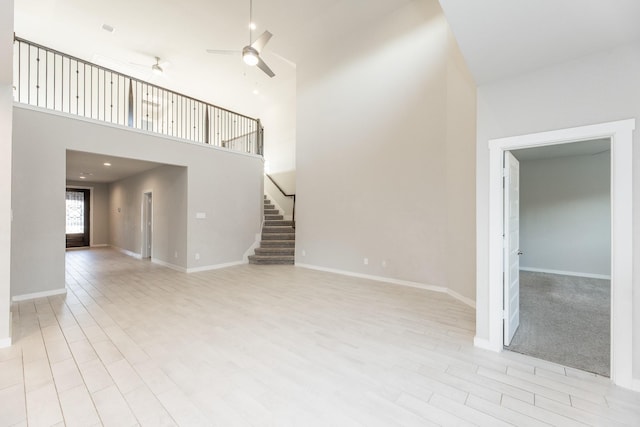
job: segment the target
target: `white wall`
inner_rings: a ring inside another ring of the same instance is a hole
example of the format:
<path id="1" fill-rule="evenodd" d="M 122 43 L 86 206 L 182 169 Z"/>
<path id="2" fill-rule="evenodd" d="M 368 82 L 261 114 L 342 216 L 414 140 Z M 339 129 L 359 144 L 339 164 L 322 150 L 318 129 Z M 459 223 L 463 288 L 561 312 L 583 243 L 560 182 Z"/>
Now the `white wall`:
<path id="1" fill-rule="evenodd" d="M 68 186 L 84 188 L 90 188 L 93 205 L 91 208 L 91 231 L 90 238 L 92 246 L 103 246 L 109 244 L 109 185 L 105 183 L 95 183 L 83 181 L 67 181 L 66 184 Z"/>
<path id="2" fill-rule="evenodd" d="M 472 236 L 474 232 L 474 158 L 475 88 L 437 1 L 414 1 L 377 21 L 364 23 L 333 45 L 312 48 L 313 55 L 298 64 L 296 262 L 318 267 L 447 287 L 470 299 L 474 296 L 475 253 Z"/>
<path id="3" fill-rule="evenodd" d="M 520 162 L 520 249 L 524 252 L 519 261 L 521 269 L 533 269 L 537 271 L 565 272 L 580 276 L 611 276 L 611 246 L 610 151 L 594 155 L 584 155 L 525 161 Z"/>
<path id="4" fill-rule="evenodd" d="M 11 188 L 12 170 L 12 103 L 13 65 L 12 61 L 13 53 L 13 26 L 14 4 L 13 0 L 0 1 L 0 348 L 10 344 L 10 337 L 11 317 L 10 313 L 11 263 L 11 206 L 12 192 Z"/>
<path id="5" fill-rule="evenodd" d="M 12 296 L 64 288 L 64 222 L 65 157 L 67 149 L 188 167 L 187 188 L 187 248 L 183 258 L 186 268 L 200 268 L 241 261 L 244 253 L 254 242 L 260 227 L 263 184 L 263 162 L 261 158 L 174 140 L 154 135 L 36 110 L 16 105 L 13 120 L 14 126 L 13 147 L 14 151 L 13 190 L 14 220 L 12 226 Z M 196 219 L 196 212 L 204 212 L 208 217 L 203 220 Z M 31 268 L 35 259 L 40 268 Z M 200 260 L 195 260 L 195 253 L 200 254 Z"/>
<path id="6" fill-rule="evenodd" d="M 152 258 L 170 264 L 187 269 L 187 168 L 174 166 L 162 166 L 113 183 L 109 187 L 109 214 L 110 245 L 140 255 L 142 248 L 142 214 L 143 192 L 152 191 Z"/>
<path id="7" fill-rule="evenodd" d="M 489 293 L 488 274 L 488 240 L 489 154 L 487 143 L 491 139 L 632 118 L 640 119 L 640 45 L 634 44 L 547 68 L 512 79 L 480 87 L 478 91 L 477 178 L 477 260 L 478 264 L 477 285 L 477 310 L 476 334 L 479 339 L 487 339 L 489 314 L 485 308 Z M 634 321 L 634 355 L 640 354 L 640 291 L 640 275 L 636 274 L 634 280 Z M 640 267 L 640 215 L 635 214 L 634 219 L 633 239 L 634 243 L 634 266 Z M 640 174 L 634 173 L 634 212 L 640 210 Z M 636 147 L 633 160 L 635 173 L 640 169 L 639 133 L 636 129 L 634 136 Z M 640 378 L 640 358 L 635 357 L 634 378 Z"/>

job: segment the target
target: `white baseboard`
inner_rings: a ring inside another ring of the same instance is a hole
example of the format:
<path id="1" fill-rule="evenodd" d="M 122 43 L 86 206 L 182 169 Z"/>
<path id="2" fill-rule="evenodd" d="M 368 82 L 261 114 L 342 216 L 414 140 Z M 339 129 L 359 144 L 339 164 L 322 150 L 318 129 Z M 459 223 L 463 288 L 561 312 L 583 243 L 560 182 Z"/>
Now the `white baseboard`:
<path id="1" fill-rule="evenodd" d="M 587 273 L 576 272 L 556 270 L 535 268 L 531 267 L 520 267 L 520 271 L 538 272 L 543 273 L 563 275 L 579 277 L 591 278 L 608 280 L 612 279 L 610 275 L 606 275 Z"/>
<path id="2" fill-rule="evenodd" d="M 66 288 L 62 288 L 64 289 L 60 289 L 49 291 L 39 292 L 27 294 L 20 295 L 16 295 L 11 298 L 12 302 L 17 302 L 53 296 L 66 294 L 67 292 Z"/>
<path id="3" fill-rule="evenodd" d="M 475 309 L 475 302 L 445 287 L 431 285 L 380 276 L 370 275 L 335 269 L 300 263 L 296 262 L 294 266 L 315 270 L 333 273 L 348 276 L 360 278 L 393 284 L 412 287 L 436 292 L 445 293 L 469 306 Z"/>
<path id="4" fill-rule="evenodd" d="M 11 346 L 12 345 L 12 341 L 11 337 L 6 337 L 8 338 L 4 338 L 0 339 L 0 348 L 6 348 Z"/>
<path id="5" fill-rule="evenodd" d="M 142 259 L 142 255 L 138 253 L 133 252 L 116 246 L 111 245 L 112 248 L 124 254 L 138 259 Z"/>
<path id="6" fill-rule="evenodd" d="M 497 348 L 491 344 L 489 340 L 483 338 L 479 338 L 478 336 L 474 337 L 474 346 L 478 348 L 495 352 L 499 352 L 503 350 L 503 347 L 499 347 Z"/>
<path id="7" fill-rule="evenodd" d="M 92 247 L 90 248 L 95 248 L 108 247 L 111 245 L 107 244 L 94 244 L 90 246 Z"/>
<path id="8" fill-rule="evenodd" d="M 151 260 L 152 263 L 160 265 L 171 269 L 174 270 L 185 273 L 187 272 L 187 269 L 183 267 L 160 260 L 152 257 Z"/>
<path id="9" fill-rule="evenodd" d="M 640 392 L 640 381 L 639 379 L 635 379 L 633 380 L 632 381 L 632 390 L 638 392 Z"/>
<path id="10" fill-rule="evenodd" d="M 187 274 L 188 273 L 193 273 L 213 270 L 231 267 L 241 265 L 247 264 L 247 262 L 243 261 L 235 261 L 237 262 L 233 262 L 213 265 L 198 267 L 186 269 Z"/>

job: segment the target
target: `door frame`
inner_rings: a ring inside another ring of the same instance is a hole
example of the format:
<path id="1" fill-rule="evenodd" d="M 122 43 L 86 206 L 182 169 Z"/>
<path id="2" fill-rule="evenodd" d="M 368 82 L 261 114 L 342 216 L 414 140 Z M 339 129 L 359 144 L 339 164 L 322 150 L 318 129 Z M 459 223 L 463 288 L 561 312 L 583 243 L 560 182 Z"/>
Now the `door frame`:
<path id="1" fill-rule="evenodd" d="M 504 152 L 517 149 L 571 143 L 609 137 L 611 141 L 611 326 L 611 379 L 615 384 L 628 388 L 633 388 L 633 334 L 632 291 L 633 287 L 632 204 L 632 148 L 635 119 L 618 121 L 491 140 L 488 144 L 489 148 L 489 245 L 488 249 L 489 285 L 489 299 L 478 305 L 478 315 L 489 319 L 489 336 L 487 341 L 477 339 L 475 345 L 499 352 L 503 350 L 503 305 L 504 287 L 503 232 L 504 228 L 503 209 L 503 164 Z"/>
<path id="2" fill-rule="evenodd" d="M 89 247 L 94 247 L 94 211 L 93 207 L 94 203 L 94 188 L 95 187 L 91 186 L 66 185 L 65 188 L 76 189 L 84 189 L 89 190 Z"/>
<path id="3" fill-rule="evenodd" d="M 153 232 L 153 190 L 144 190 L 142 193 L 141 218 L 141 259 L 152 258 Z M 148 228 L 145 223 L 148 215 L 151 224 Z M 148 196 L 151 201 L 151 205 L 150 210 L 147 206 L 147 202 Z"/>

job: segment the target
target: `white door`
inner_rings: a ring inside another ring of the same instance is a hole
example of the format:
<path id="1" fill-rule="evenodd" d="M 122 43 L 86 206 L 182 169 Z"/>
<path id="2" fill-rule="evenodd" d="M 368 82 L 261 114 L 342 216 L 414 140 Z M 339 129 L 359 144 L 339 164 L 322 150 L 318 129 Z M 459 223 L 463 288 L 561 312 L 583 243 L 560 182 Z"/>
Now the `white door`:
<path id="1" fill-rule="evenodd" d="M 504 255 L 504 345 L 509 346 L 519 325 L 519 257 L 520 253 L 519 244 L 519 162 L 508 150 L 505 155 L 504 214 L 504 234 L 505 238 Z"/>
<path id="2" fill-rule="evenodd" d="M 151 254 L 152 240 L 152 193 L 148 192 L 143 194 L 143 200 L 142 227 L 143 240 L 142 247 L 142 258 L 149 258 L 153 255 Z"/>

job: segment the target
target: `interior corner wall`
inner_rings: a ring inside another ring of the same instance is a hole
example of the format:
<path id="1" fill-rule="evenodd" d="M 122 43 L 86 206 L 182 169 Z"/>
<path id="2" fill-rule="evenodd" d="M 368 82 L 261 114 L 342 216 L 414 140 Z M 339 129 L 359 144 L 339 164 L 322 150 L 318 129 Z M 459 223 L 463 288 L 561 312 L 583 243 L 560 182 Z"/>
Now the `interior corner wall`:
<path id="1" fill-rule="evenodd" d="M 109 184 L 103 183 L 97 183 L 77 181 L 67 181 L 67 186 L 86 188 L 91 188 L 92 192 L 93 205 L 91 208 L 91 214 L 92 220 L 91 227 L 92 231 L 91 238 L 91 244 L 94 246 L 104 246 L 109 245 Z"/>
<path id="2" fill-rule="evenodd" d="M 489 159 L 488 140 L 633 118 L 640 122 L 640 45 L 636 43 L 547 68 L 513 78 L 478 87 L 477 172 L 477 304 L 476 335 L 478 339 L 489 339 L 489 313 L 487 304 L 489 293 L 488 235 L 489 213 Z M 634 270 L 640 271 L 640 214 L 640 173 L 633 173 L 633 199 L 634 219 L 633 230 Z M 640 352 L 640 274 L 634 274 L 633 316 L 633 351 L 637 356 Z M 633 134 L 634 141 L 633 168 L 635 172 L 640 171 L 640 133 L 637 128 Z M 640 358 L 635 357 L 634 378 L 640 380 Z"/>
<path id="3" fill-rule="evenodd" d="M 520 166 L 520 249 L 524 252 L 520 259 L 520 267 L 524 270 L 555 272 L 588 277 L 598 276 L 611 277 L 611 244 L 610 151 L 592 155 L 584 155 L 521 161 Z"/>
<path id="4" fill-rule="evenodd" d="M 185 264 L 187 268 L 215 266 L 233 262 L 242 262 L 244 253 L 255 241 L 255 236 L 260 232 L 263 183 L 263 161 L 261 157 L 232 152 L 103 123 L 17 104 L 13 108 L 13 153 L 12 194 L 13 214 L 11 252 L 11 296 L 65 289 L 65 214 L 66 150 L 72 150 L 148 161 L 187 168 L 186 235 Z M 197 219 L 196 213 L 205 213 L 207 218 Z M 33 269 L 33 260 L 37 260 L 39 268 Z M 194 260 L 197 253 L 201 259 Z M 182 198 L 176 203 L 185 203 Z"/>
<path id="5" fill-rule="evenodd" d="M 142 249 L 142 215 L 143 193 L 152 191 L 152 246 L 151 255 L 153 259 L 185 269 L 187 266 L 187 168 L 175 166 L 161 166 L 109 184 L 109 207 L 108 214 L 111 246 L 139 255 Z"/>
<path id="6" fill-rule="evenodd" d="M 366 23 L 366 29 L 355 27 L 350 37 L 342 37 L 337 45 L 312 49 L 314 55 L 298 63 L 297 163 L 296 180 L 296 263 L 329 269 L 446 287 L 472 300 L 474 296 L 475 249 L 473 243 L 474 218 L 473 209 L 475 89 L 463 63 L 452 67 L 450 30 L 437 1 L 414 1 L 375 22 Z M 456 255 L 455 267 L 446 259 L 452 254 Z M 460 192 L 457 197 L 449 194 L 449 189 Z M 456 244 L 447 245 L 449 238 L 455 238 Z M 452 276 L 455 268 L 462 272 L 459 276 Z"/>
<path id="7" fill-rule="evenodd" d="M 11 276 L 11 253 L 12 189 L 11 185 L 12 175 L 12 158 L 13 70 L 13 32 L 14 0 L 3 0 L 0 4 L 0 347 L 10 344 L 11 326 L 10 300 Z"/>

